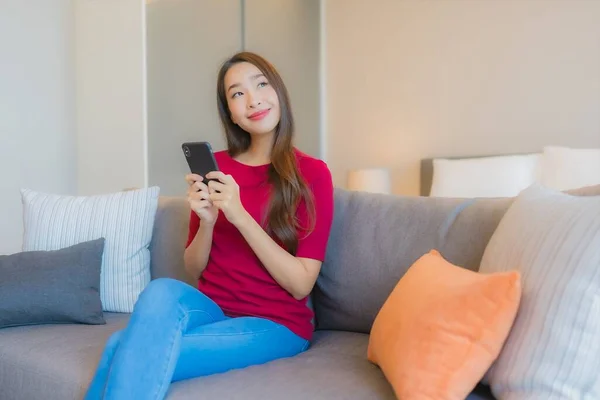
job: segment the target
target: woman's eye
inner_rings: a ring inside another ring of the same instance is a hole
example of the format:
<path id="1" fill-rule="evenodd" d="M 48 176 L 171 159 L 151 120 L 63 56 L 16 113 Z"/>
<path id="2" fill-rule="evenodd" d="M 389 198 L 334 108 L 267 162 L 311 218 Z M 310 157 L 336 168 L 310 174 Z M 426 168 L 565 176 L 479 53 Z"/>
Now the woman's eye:
<path id="1" fill-rule="evenodd" d="M 268 83 L 266 82 L 262 82 L 258 84 L 258 87 L 261 88 L 268 85 Z"/>
<path id="2" fill-rule="evenodd" d="M 233 94 L 232 97 L 233 98 L 237 97 L 238 95 L 242 95 L 242 94 L 241 92 L 237 92 Z"/>

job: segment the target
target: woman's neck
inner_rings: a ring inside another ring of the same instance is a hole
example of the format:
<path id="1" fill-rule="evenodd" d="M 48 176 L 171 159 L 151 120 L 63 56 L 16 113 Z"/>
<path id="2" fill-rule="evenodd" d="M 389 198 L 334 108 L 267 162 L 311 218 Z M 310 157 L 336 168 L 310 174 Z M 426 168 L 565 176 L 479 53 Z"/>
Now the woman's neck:
<path id="1" fill-rule="evenodd" d="M 250 147 L 243 153 L 238 156 L 237 160 L 249 165 L 263 165 L 271 163 L 271 152 L 273 135 L 261 135 L 259 136 L 253 136 L 251 142 Z"/>

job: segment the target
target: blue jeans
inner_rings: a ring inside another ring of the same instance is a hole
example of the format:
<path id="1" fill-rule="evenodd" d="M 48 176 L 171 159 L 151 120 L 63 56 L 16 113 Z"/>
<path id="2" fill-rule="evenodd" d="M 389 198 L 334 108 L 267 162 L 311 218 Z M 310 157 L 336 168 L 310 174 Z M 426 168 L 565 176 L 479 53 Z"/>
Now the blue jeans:
<path id="1" fill-rule="evenodd" d="M 165 398 L 171 382 L 197 377 L 268 362 L 280 358 L 293 356 L 307 349 L 310 343 L 284 326 L 263 318 L 251 317 L 226 317 L 219 306 L 195 288 L 185 283 L 169 278 L 160 278 L 152 281 L 140 295 L 126 328 L 115 333 L 109 338 L 86 396 L 85 400 L 110 399 L 127 399 L 152 400 Z"/>

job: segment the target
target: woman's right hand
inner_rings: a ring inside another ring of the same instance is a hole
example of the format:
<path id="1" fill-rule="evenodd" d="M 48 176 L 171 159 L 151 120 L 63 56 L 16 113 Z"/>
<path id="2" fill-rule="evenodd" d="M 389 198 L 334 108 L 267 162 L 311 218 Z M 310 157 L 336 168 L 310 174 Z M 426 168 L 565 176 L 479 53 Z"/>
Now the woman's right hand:
<path id="1" fill-rule="evenodd" d="M 209 187 L 203 182 L 203 177 L 196 174 L 188 174 L 185 178 L 188 184 L 187 198 L 191 208 L 198 216 L 201 220 L 201 221 L 209 224 L 213 224 L 216 222 L 218 215 L 218 210 L 209 199 Z"/>

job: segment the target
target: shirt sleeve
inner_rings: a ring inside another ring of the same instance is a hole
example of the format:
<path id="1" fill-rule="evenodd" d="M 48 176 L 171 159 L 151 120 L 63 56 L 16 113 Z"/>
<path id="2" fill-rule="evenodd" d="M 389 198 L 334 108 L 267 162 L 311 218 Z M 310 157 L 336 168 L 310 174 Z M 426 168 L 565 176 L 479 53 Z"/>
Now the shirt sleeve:
<path id="1" fill-rule="evenodd" d="M 190 216 L 189 226 L 188 230 L 188 239 L 185 248 L 189 247 L 189 246 L 194 239 L 199 229 L 200 224 L 200 220 L 197 214 L 192 210 Z"/>
<path id="2" fill-rule="evenodd" d="M 334 215 L 334 189 L 331 174 L 327 166 L 323 163 L 323 167 L 319 174 L 309 186 L 312 192 L 314 208 L 314 228 L 312 231 L 300 230 L 298 245 L 296 253 L 296 257 L 309 258 L 324 261 L 327 246 Z M 298 216 L 302 227 L 311 228 L 308 225 L 311 221 L 308 217 L 306 205 L 303 201 L 298 210 Z"/>

